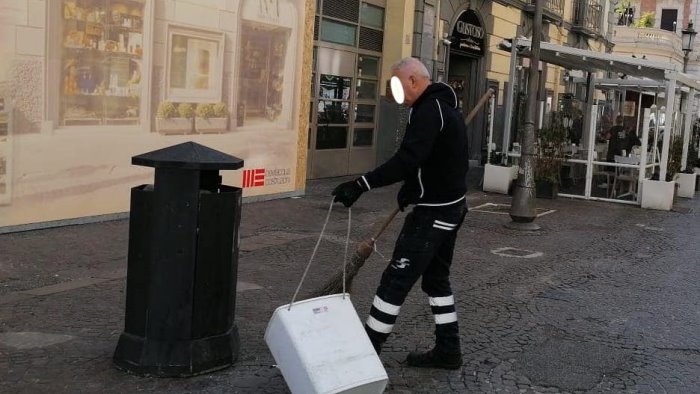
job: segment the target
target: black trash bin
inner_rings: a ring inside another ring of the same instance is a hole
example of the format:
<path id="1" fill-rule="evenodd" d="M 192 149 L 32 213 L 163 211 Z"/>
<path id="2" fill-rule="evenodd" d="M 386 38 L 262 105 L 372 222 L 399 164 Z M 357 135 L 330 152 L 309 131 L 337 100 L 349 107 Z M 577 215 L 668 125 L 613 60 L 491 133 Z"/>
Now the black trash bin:
<path id="1" fill-rule="evenodd" d="M 238 250 L 238 235 L 242 189 L 223 185 L 218 170 L 234 170 L 243 167 L 243 160 L 192 142 L 189 142 L 132 157 L 132 164 L 155 167 L 154 185 L 143 185 L 132 188 L 131 195 L 125 325 L 114 354 L 114 362 L 118 367 L 134 373 L 161 376 L 191 376 L 230 366 L 237 359 L 239 344 L 238 332 L 234 322 Z"/>

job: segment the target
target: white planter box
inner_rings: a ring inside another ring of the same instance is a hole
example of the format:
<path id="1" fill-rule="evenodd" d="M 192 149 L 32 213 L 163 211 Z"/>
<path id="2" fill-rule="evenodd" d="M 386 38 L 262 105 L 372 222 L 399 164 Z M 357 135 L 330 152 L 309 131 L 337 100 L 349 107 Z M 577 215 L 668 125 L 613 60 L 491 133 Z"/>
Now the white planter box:
<path id="1" fill-rule="evenodd" d="M 695 193 L 695 188 L 697 175 L 695 174 L 679 173 L 678 176 L 677 182 L 679 186 L 678 195 L 680 197 L 689 198 L 693 198 Z"/>
<path id="2" fill-rule="evenodd" d="M 156 118 L 156 131 L 162 134 L 187 134 L 192 133 L 193 129 L 193 120 L 186 118 Z"/>
<path id="3" fill-rule="evenodd" d="M 670 211 L 672 207 L 675 188 L 675 182 L 670 182 L 651 180 L 648 179 L 643 181 L 641 197 L 641 207 L 647 209 L 653 209 Z"/>
<path id="4" fill-rule="evenodd" d="M 222 133 L 227 131 L 228 122 L 228 118 L 203 118 L 195 117 L 195 126 L 196 132 L 201 133 Z"/>
<path id="5" fill-rule="evenodd" d="M 488 192 L 495 192 L 505 194 L 507 194 L 512 181 L 517 178 L 517 167 L 513 166 L 502 166 L 487 164 L 485 166 L 484 172 L 483 191 Z"/>

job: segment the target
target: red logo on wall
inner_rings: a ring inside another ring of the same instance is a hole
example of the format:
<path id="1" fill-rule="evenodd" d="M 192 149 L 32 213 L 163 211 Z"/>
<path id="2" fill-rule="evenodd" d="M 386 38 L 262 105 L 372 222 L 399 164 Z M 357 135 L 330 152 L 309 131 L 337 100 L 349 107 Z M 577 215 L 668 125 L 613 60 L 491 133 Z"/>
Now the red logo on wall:
<path id="1" fill-rule="evenodd" d="M 265 186 L 265 169 L 263 168 L 261 169 L 252 169 L 243 171 L 243 180 L 242 184 L 243 188 Z"/>

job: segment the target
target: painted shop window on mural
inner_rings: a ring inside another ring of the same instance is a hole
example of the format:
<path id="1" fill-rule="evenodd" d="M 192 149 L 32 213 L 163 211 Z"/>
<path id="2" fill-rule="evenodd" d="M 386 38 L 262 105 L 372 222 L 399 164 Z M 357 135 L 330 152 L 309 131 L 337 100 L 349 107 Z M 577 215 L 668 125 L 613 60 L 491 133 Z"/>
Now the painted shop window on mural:
<path id="1" fill-rule="evenodd" d="M 241 35 L 241 59 L 239 77 L 241 81 L 239 111 L 245 114 L 246 121 L 264 120 L 277 121 L 283 110 L 283 97 L 285 80 L 285 69 L 287 48 L 291 30 L 283 27 L 266 27 L 259 24 L 244 22 Z"/>
<path id="2" fill-rule="evenodd" d="M 4 99 L 0 98 L 0 205 L 10 203 L 11 195 L 11 162 L 13 143 L 11 138 L 10 128 L 12 120 L 10 117 L 10 112 L 4 110 Z"/>
<path id="3" fill-rule="evenodd" d="M 142 60 L 144 50 L 143 33 L 145 0 L 118 1 L 114 0 L 63 0 L 62 5 L 60 97 L 60 121 L 63 126 L 80 125 L 137 125 L 140 120 Z"/>
<path id="4" fill-rule="evenodd" d="M 223 77 L 223 33 L 199 30 L 170 25 L 168 38 L 167 81 L 167 100 L 175 102 L 216 102 L 221 101 Z"/>

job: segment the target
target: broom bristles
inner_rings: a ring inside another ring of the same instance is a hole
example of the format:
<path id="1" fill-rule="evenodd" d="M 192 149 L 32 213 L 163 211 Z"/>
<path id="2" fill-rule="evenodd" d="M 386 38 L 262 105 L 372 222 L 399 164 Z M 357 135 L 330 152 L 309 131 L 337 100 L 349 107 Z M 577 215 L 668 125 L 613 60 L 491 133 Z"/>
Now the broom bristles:
<path id="1" fill-rule="evenodd" d="M 335 294 L 342 293 L 343 289 L 343 274 L 342 270 L 334 275 L 324 286 L 314 292 L 311 296 L 312 298 Z M 357 251 L 352 257 L 349 263 L 346 267 L 345 280 L 346 282 L 345 291 L 349 293 L 351 289 L 352 281 L 366 261 L 366 258 L 362 258 Z"/>
<path id="2" fill-rule="evenodd" d="M 352 284 L 354 278 L 374 250 L 374 239 L 369 240 L 365 240 L 359 243 L 354 253 L 346 267 L 345 276 L 345 283 L 346 281 L 345 291 L 349 294 Z M 343 272 L 341 269 L 321 288 L 312 293 L 311 297 L 313 298 L 328 295 L 343 293 Z"/>

